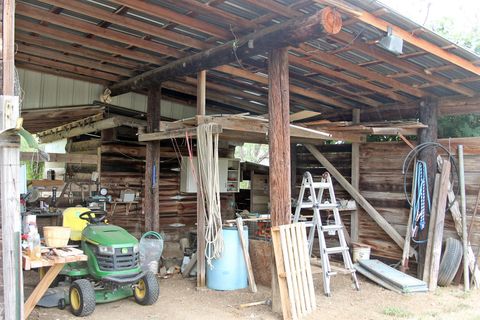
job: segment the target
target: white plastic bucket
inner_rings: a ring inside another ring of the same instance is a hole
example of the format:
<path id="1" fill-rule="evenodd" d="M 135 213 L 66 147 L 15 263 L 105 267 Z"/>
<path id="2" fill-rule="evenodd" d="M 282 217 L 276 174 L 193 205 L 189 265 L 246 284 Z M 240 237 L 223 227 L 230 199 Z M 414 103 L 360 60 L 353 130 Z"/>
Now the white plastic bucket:
<path id="1" fill-rule="evenodd" d="M 371 247 L 367 245 L 354 243 L 356 244 L 353 244 L 353 262 L 357 262 L 361 260 L 366 260 L 370 259 L 371 249 Z"/>

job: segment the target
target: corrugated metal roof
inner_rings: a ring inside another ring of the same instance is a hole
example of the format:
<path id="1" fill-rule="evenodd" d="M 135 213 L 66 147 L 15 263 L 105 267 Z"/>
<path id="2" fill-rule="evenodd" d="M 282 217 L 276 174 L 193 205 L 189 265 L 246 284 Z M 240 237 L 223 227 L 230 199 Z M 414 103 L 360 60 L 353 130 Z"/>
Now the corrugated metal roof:
<path id="1" fill-rule="evenodd" d="M 479 90 L 480 81 L 459 82 L 455 80 L 470 79 L 474 74 L 420 49 L 413 45 L 404 41 L 403 54 L 397 57 L 391 55 L 379 55 L 374 53 L 384 51 L 377 43 L 385 32 L 365 23 L 356 21 L 348 14 L 341 12 L 342 16 L 348 23 L 341 29 L 344 39 L 354 39 L 348 43 L 333 36 L 325 36 L 306 42 L 312 49 L 309 53 L 294 47 L 289 53 L 305 60 L 290 66 L 292 75 L 291 84 L 301 89 L 312 89 L 335 98 L 341 103 L 351 104 L 358 95 L 375 89 L 366 90 L 358 81 L 366 81 L 380 88 L 389 89 L 410 101 L 418 100 L 419 92 L 426 96 L 435 95 L 439 97 L 455 95 L 465 95 L 465 90 Z M 206 47 L 213 47 L 265 26 L 274 25 L 292 18 L 284 12 L 290 9 L 306 15 L 312 14 L 325 6 L 313 1 L 277 0 L 265 0 L 262 4 L 241 0 L 229 0 L 210 4 L 201 10 L 197 10 L 186 2 L 170 0 L 152 0 L 144 3 L 154 5 L 186 18 L 200 21 L 199 25 L 170 21 L 169 16 L 160 16 L 154 11 L 147 13 L 124 8 L 109 0 L 81 0 L 76 2 L 110 13 L 121 9 L 124 17 L 180 35 L 203 41 Z M 152 32 L 148 34 L 126 24 L 112 23 L 102 24 L 103 22 L 82 12 L 56 8 L 55 13 L 73 20 L 114 30 L 122 34 L 124 38 L 110 39 L 103 38 L 100 32 L 91 38 L 114 48 L 127 48 L 132 51 L 159 58 L 165 63 L 175 60 L 148 47 L 148 41 L 162 44 L 174 50 L 181 50 L 182 54 L 191 54 L 201 50 L 197 47 L 193 48 L 173 37 L 169 38 Z M 249 78 L 245 71 L 253 70 L 253 75 L 266 74 L 266 55 L 260 55 L 230 64 L 241 71 L 228 74 L 223 72 L 209 71 L 212 76 L 209 80 L 218 85 L 241 91 L 243 86 L 251 86 L 252 91 L 264 90 L 265 86 Z M 422 29 L 419 25 L 393 11 L 377 1 L 347 0 L 347 2 L 371 13 L 384 8 L 379 17 L 408 31 Z M 351 64 L 360 65 L 367 63 L 362 67 L 379 75 L 378 80 L 350 70 L 346 67 L 325 59 L 315 59 L 316 50 L 331 54 Z M 441 47 L 452 46 L 452 43 L 428 30 L 415 34 L 420 38 Z M 292 105 L 306 105 L 311 101 L 314 108 L 314 101 L 307 91 L 302 94 L 293 93 Z M 390 94 L 387 98 L 383 89 L 364 96 L 383 103 L 395 103 Z M 452 48 L 450 52 L 469 61 L 480 61 L 479 57 L 461 48 Z M 22 0 L 18 2 L 52 12 L 54 7 L 37 0 Z M 332 75 L 320 74 L 306 64 L 307 59 L 333 71 Z M 88 35 L 73 28 L 60 27 L 50 22 L 47 27 L 84 37 Z M 382 82 L 383 77 L 389 77 L 400 84 L 411 85 L 412 91 L 408 87 L 394 88 Z M 145 46 L 135 47 L 123 39 L 128 37 L 146 39 Z M 148 61 L 139 61 L 143 66 L 139 69 L 130 71 L 135 73 L 139 70 L 148 70 L 157 66 Z M 59 41 L 64 46 L 68 40 L 40 35 L 38 38 Z M 18 12 L 19 20 L 40 23 L 38 19 L 29 18 Z M 239 26 L 231 24 L 231 20 L 237 21 L 241 19 L 243 25 L 252 25 L 244 30 Z M 368 50 L 356 48 L 355 40 L 370 47 Z M 335 92 L 321 86 L 341 87 L 342 91 Z M 101 68 L 103 62 L 94 61 L 91 69 Z M 113 54 L 115 57 L 134 62 L 134 58 Z M 231 93 L 224 96 L 237 100 L 242 96 Z M 218 34 L 225 34 L 225 37 L 212 36 L 212 28 L 218 30 Z M 88 46 L 89 49 L 104 53 L 109 50 Z M 448 69 L 434 70 L 429 73 L 428 69 L 440 67 L 448 65 Z M 286 7 L 277 14 L 274 10 L 278 5 Z M 405 64 L 412 64 L 414 71 L 406 69 Z M 206 4 L 208 0 L 197 0 L 199 4 Z M 270 7 L 263 6 L 269 1 L 274 1 Z M 106 60 L 109 65 L 115 65 L 115 61 Z M 418 71 L 419 67 L 427 70 L 423 73 Z M 402 64 L 396 64 L 397 59 L 402 59 Z M 229 15 L 230 19 L 221 18 Z M 88 55 L 81 58 L 89 59 Z M 202 23 L 209 27 L 202 27 Z"/>

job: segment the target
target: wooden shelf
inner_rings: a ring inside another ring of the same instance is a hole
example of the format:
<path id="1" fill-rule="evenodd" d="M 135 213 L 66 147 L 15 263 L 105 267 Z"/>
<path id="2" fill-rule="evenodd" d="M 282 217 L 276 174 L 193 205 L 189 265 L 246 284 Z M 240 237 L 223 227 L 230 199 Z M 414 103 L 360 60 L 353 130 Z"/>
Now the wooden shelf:
<path id="1" fill-rule="evenodd" d="M 60 256 L 47 253 L 42 253 L 41 259 L 37 260 L 32 259 L 25 253 L 27 252 L 22 252 L 22 256 L 23 268 L 24 270 L 28 270 L 45 267 L 50 267 L 56 264 L 63 264 L 72 262 L 83 261 L 87 261 L 87 257 L 80 249 L 69 248 L 69 251 L 74 250 L 75 254 L 73 255 Z M 61 249 L 55 249 L 58 250 L 63 250 Z"/>

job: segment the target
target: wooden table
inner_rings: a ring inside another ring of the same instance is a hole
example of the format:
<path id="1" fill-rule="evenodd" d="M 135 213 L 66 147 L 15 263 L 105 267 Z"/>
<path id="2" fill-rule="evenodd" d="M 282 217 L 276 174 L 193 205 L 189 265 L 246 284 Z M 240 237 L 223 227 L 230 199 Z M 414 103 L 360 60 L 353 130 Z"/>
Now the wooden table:
<path id="1" fill-rule="evenodd" d="M 53 250 L 50 250 L 46 253 L 42 253 L 41 259 L 37 260 L 32 260 L 24 251 L 22 254 L 23 269 L 28 270 L 46 267 L 50 267 L 37 285 L 25 303 L 24 308 L 25 319 L 27 319 L 30 314 L 38 302 L 43 296 L 53 281 L 55 279 L 66 263 L 81 261 L 86 261 L 87 257 L 81 250 L 73 248 L 68 248 L 70 252 L 65 254 L 65 256 L 61 256 L 53 254 Z M 54 249 L 61 254 L 68 251 L 62 251 L 66 249 Z"/>

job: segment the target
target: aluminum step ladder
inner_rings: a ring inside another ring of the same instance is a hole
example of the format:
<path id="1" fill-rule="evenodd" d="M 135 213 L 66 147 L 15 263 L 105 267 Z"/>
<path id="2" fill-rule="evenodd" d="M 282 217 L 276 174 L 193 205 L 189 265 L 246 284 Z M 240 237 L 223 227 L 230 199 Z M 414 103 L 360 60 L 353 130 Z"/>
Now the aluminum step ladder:
<path id="1" fill-rule="evenodd" d="M 359 290 L 359 286 L 355 270 L 353 266 L 345 236 L 344 229 L 339 212 L 331 177 L 328 171 L 324 173 L 320 182 L 314 182 L 310 172 L 305 172 L 303 178 L 293 220 L 297 223 L 300 219 L 302 209 L 313 209 L 313 217 L 311 221 L 305 221 L 306 227 L 310 228 L 308 236 L 308 245 L 310 256 L 312 256 L 312 252 L 315 236 L 315 231 L 317 231 L 321 258 L 324 287 L 324 292 L 326 296 L 331 296 L 330 285 L 330 277 L 338 273 L 332 270 L 330 263 L 329 255 L 342 253 L 344 268 L 343 273 L 349 273 L 356 289 Z M 333 210 L 334 224 L 322 225 L 320 210 Z M 338 237 L 339 243 L 339 247 L 327 247 L 325 237 L 325 232 Z M 325 190 L 328 190 L 329 199 L 323 199 Z M 305 200 L 305 191 L 309 189 L 310 195 Z"/>

